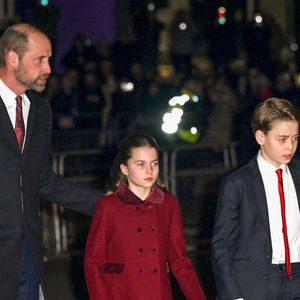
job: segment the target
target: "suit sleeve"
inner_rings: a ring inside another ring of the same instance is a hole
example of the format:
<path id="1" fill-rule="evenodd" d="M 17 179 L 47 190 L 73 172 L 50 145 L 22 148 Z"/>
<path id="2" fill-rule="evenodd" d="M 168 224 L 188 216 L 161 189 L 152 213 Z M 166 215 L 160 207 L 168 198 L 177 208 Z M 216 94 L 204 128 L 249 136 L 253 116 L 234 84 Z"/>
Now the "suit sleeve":
<path id="1" fill-rule="evenodd" d="M 90 300 L 107 299 L 111 299 L 112 297 L 103 277 L 103 267 L 106 261 L 106 247 L 108 239 L 109 233 L 109 217 L 107 211 L 101 200 L 97 204 L 96 212 L 93 217 L 91 225 L 89 231 L 86 244 L 84 260 L 84 268 L 85 278 L 90 299 Z"/>
<path id="2" fill-rule="evenodd" d="M 43 159 L 39 175 L 38 186 L 38 193 L 41 199 L 56 203 L 72 210 L 91 215 L 94 213 L 96 201 L 104 195 L 103 191 L 99 191 L 95 189 L 88 188 L 80 184 L 72 182 L 57 174 L 53 171 L 51 158 L 52 148 L 52 113 L 49 105 L 45 105 L 43 114 L 45 117 L 48 116 L 48 120 L 44 122 L 48 125 L 47 132 L 47 145 L 44 146 L 45 148 Z"/>
<path id="3" fill-rule="evenodd" d="M 243 296 L 237 279 L 237 275 L 233 266 L 233 260 L 237 245 L 239 210 L 239 201 L 241 197 L 238 192 L 237 183 L 232 182 L 229 178 L 225 178 L 222 183 L 220 189 L 216 212 L 214 230 L 212 240 L 212 261 L 218 295 L 218 299 L 225 300 L 243 298 Z"/>
<path id="4" fill-rule="evenodd" d="M 175 199 L 175 204 L 174 213 L 171 217 L 170 239 L 170 243 L 168 253 L 168 260 L 172 271 L 181 289 L 187 298 L 189 300 L 205 300 L 207 299 L 203 290 L 191 261 L 187 255 L 186 250 L 186 244 L 183 231 L 183 224 L 182 217 L 179 204 L 177 199 Z"/>

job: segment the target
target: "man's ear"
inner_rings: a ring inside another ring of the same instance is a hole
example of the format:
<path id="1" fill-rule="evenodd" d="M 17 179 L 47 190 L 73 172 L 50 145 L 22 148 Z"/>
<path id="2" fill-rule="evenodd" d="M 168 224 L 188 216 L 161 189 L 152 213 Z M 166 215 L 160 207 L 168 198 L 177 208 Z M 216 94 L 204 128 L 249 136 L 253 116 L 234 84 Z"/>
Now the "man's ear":
<path id="1" fill-rule="evenodd" d="M 265 138 L 265 133 L 263 131 L 259 130 L 258 129 L 255 133 L 255 137 L 257 142 L 259 145 L 263 145 Z"/>
<path id="2" fill-rule="evenodd" d="M 19 56 L 15 51 L 11 50 L 9 52 L 8 50 L 7 57 L 7 62 L 10 66 L 17 67 L 19 63 Z"/>
<path id="3" fill-rule="evenodd" d="M 122 164 L 120 165 L 120 169 L 122 173 L 123 174 L 127 176 L 128 174 L 128 169 L 126 165 Z"/>

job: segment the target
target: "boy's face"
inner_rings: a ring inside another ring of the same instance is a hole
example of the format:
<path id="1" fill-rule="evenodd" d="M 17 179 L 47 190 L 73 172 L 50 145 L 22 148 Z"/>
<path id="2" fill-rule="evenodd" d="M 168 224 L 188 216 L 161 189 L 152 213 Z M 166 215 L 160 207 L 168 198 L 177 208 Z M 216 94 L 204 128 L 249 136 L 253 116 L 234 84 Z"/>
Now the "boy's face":
<path id="1" fill-rule="evenodd" d="M 286 164 L 290 162 L 297 148 L 299 133 L 299 125 L 297 121 L 278 121 L 273 124 L 272 129 L 265 133 L 260 130 L 256 130 L 255 137 L 261 148 L 261 153 L 263 158 L 270 163 L 276 167 L 278 167 L 282 164 Z"/>

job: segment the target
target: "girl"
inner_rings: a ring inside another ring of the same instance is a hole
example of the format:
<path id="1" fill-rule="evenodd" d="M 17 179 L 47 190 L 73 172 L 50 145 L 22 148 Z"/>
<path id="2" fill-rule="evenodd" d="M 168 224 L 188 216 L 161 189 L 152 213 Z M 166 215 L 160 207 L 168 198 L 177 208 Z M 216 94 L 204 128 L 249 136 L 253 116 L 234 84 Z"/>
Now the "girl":
<path id="1" fill-rule="evenodd" d="M 134 135 L 121 141 L 116 161 L 118 168 L 108 184 L 108 190 L 114 192 L 98 201 L 96 211 L 92 221 L 87 240 L 84 262 L 84 269 L 90 300 L 169 300 L 173 299 L 169 274 L 171 270 L 188 300 L 205 300 L 206 298 L 191 262 L 187 255 L 179 203 L 175 196 L 167 193 L 159 178 L 158 146 L 153 138 L 143 135 Z"/>

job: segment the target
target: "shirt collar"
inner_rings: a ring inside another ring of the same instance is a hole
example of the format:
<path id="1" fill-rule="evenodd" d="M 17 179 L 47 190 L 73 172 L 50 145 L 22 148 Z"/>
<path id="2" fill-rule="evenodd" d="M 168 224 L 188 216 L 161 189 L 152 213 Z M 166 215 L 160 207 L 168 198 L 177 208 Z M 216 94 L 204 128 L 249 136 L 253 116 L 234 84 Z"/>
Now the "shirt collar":
<path id="1" fill-rule="evenodd" d="M 261 150 L 258 152 L 257 159 L 259 165 L 264 171 L 269 172 L 273 174 L 276 170 L 280 168 L 287 174 L 288 174 L 288 168 L 287 164 L 282 164 L 278 167 L 276 167 L 264 159 L 261 154 Z"/>
<path id="2" fill-rule="evenodd" d="M 0 95 L 4 103 L 7 108 L 16 105 L 15 103 L 16 103 L 15 99 L 17 95 L 7 87 L 1 79 L 0 80 Z M 24 98 L 25 94 L 19 96 L 22 96 L 22 101 L 24 105 Z"/>
<path id="3" fill-rule="evenodd" d="M 158 205 L 162 203 L 164 199 L 164 192 L 157 187 L 158 186 L 153 186 L 149 195 L 144 201 L 142 200 L 130 190 L 126 184 L 121 184 L 117 190 L 116 193 L 123 202 L 129 204 L 141 204 L 145 202 L 149 202 L 154 204 L 158 204 Z"/>

